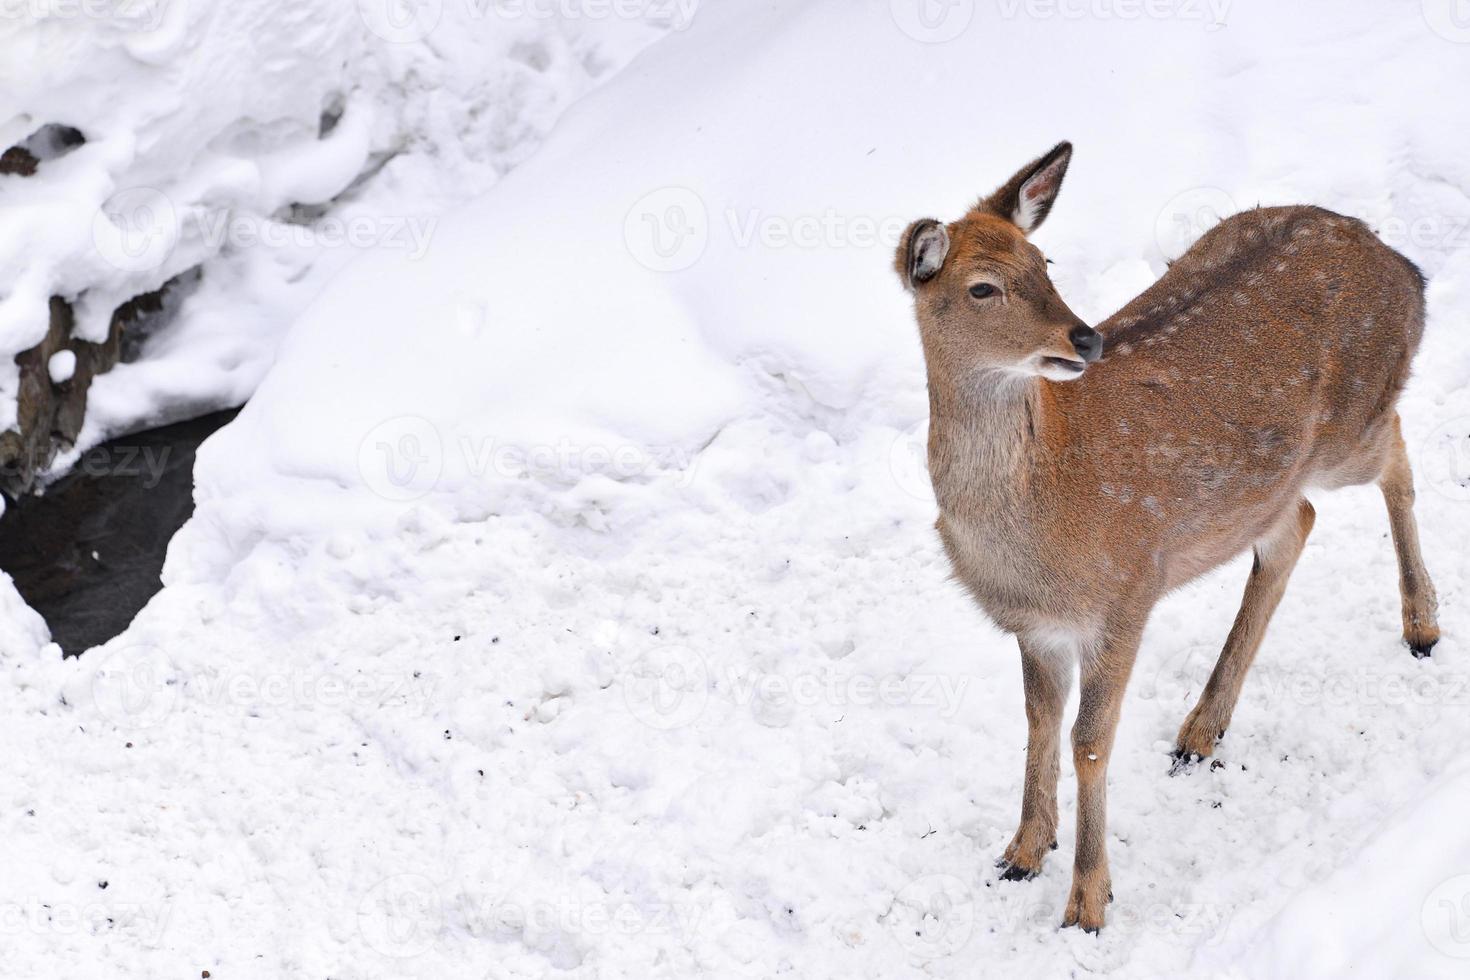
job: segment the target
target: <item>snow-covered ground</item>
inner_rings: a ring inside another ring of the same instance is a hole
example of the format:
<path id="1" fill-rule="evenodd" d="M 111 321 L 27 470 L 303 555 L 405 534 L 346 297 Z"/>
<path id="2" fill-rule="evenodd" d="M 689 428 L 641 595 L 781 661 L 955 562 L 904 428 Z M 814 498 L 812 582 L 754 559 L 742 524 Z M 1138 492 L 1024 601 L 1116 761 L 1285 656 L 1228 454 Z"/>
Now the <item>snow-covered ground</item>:
<path id="1" fill-rule="evenodd" d="M 119 639 L 65 663 L 7 586 L 2 598 L 5 796 L 0 817 L 0 930 L 14 975 L 614 977 L 1343 976 L 1463 977 L 1470 969 L 1470 659 L 1463 599 L 1470 568 L 1470 347 L 1470 131 L 1459 96 L 1470 76 L 1470 36 L 1451 3 L 999 0 L 993 4 L 828 0 L 766 4 L 711 0 L 567 113 L 540 149 L 479 198 L 439 219 L 423 251 L 378 247 L 335 273 L 289 331 L 249 406 L 199 452 L 196 514 L 171 546 L 164 589 Z M 1061 845 L 1036 881 L 1001 883 L 993 866 L 1017 821 L 1025 734 L 1017 654 L 947 578 L 921 462 L 926 404 L 916 331 L 889 262 L 897 230 L 924 213 L 949 218 L 1060 137 L 1078 145 L 1066 187 L 1038 240 L 1071 307 L 1098 320 L 1145 285 L 1224 210 L 1302 200 L 1363 216 L 1429 273 L 1430 324 L 1402 410 L 1421 489 L 1417 510 L 1446 635 L 1429 662 L 1414 661 L 1400 643 L 1396 579 L 1383 504 L 1371 486 L 1321 497 L 1317 524 L 1213 765 L 1170 779 L 1167 753 L 1238 607 L 1247 563 L 1236 562 L 1163 602 L 1145 638 L 1111 765 L 1109 845 L 1116 897 L 1100 937 L 1058 928 L 1070 875 L 1074 791 L 1063 761 Z M 442 200 L 432 159 L 394 186 L 402 200 Z M 427 43 L 468 44 L 446 19 Z"/>

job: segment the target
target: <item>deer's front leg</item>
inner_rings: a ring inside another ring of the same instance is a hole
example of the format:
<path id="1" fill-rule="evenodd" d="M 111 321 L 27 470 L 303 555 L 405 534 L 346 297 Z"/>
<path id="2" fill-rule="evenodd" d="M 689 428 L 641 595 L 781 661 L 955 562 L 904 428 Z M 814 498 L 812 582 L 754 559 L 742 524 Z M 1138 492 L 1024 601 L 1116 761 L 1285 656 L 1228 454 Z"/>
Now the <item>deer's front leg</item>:
<path id="1" fill-rule="evenodd" d="M 1020 642 L 1028 733 L 1025 776 L 1020 824 L 1011 842 L 998 862 L 1003 880 L 1027 880 L 1039 874 L 1047 851 L 1055 847 L 1058 820 L 1057 793 L 1062 716 L 1073 669 L 1073 659 L 1062 651 L 1029 643 L 1024 638 Z"/>
<path id="2" fill-rule="evenodd" d="M 1123 636 L 1108 637 L 1094 655 L 1081 657 L 1081 688 L 1078 715 L 1071 734 L 1078 783 L 1076 852 L 1072 885 L 1062 926 L 1080 925 L 1086 931 L 1096 932 L 1104 925 L 1106 904 L 1112 899 L 1111 882 L 1106 851 L 1106 772 L 1126 685 L 1136 654 L 1140 629 L 1128 629 Z"/>

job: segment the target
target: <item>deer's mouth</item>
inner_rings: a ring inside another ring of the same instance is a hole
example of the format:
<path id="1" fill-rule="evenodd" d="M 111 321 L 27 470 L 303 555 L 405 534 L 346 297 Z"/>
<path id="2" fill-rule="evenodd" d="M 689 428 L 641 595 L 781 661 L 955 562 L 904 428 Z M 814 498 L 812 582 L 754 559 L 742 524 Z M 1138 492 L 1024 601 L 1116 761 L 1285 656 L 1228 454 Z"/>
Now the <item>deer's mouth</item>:
<path id="1" fill-rule="evenodd" d="M 1052 356 L 1044 356 L 1041 362 L 1045 374 L 1062 378 L 1070 378 L 1081 374 L 1086 368 L 1085 361 Z"/>

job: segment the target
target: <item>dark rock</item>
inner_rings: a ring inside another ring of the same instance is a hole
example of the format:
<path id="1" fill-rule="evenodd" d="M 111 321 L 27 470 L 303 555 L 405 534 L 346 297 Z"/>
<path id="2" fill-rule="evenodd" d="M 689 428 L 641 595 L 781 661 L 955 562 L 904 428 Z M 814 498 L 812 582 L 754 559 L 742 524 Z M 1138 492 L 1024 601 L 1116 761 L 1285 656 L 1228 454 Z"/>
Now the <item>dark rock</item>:
<path id="1" fill-rule="evenodd" d="M 39 344 L 15 356 L 19 371 L 16 429 L 0 433 L 0 487 L 14 496 L 29 491 L 37 473 L 44 471 L 60 449 L 72 446 L 83 425 L 89 388 L 94 377 L 111 369 L 127 354 L 135 357 L 142 338 L 176 307 L 170 294 L 187 295 L 198 282 L 197 270 L 175 278 L 158 289 L 135 297 L 117 308 L 110 319 L 107 337 L 100 344 L 74 338 L 75 318 L 71 304 L 57 295 L 50 300 L 48 333 Z M 71 378 L 58 384 L 51 381 L 48 364 L 53 355 L 67 348 L 75 353 L 76 365 Z M 126 349 L 123 337 L 130 337 Z"/>

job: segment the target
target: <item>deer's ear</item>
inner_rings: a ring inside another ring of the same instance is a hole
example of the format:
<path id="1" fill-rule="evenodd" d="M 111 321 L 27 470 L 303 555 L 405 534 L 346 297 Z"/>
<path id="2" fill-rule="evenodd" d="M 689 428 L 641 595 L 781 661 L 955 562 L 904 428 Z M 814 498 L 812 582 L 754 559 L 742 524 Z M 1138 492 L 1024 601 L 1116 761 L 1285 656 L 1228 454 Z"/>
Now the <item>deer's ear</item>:
<path id="1" fill-rule="evenodd" d="M 950 242 L 946 226 L 934 219 L 922 219 L 912 223 L 904 232 L 895 259 L 895 267 L 905 287 L 911 292 L 920 284 L 933 278 L 941 270 L 949 249 Z"/>
<path id="2" fill-rule="evenodd" d="M 981 203 L 980 207 L 1012 221 L 1024 234 L 1029 234 L 1042 224 L 1049 213 L 1060 188 L 1072 155 L 1072 145 L 1064 140 L 1046 154 L 1021 169 L 1005 184 Z"/>

